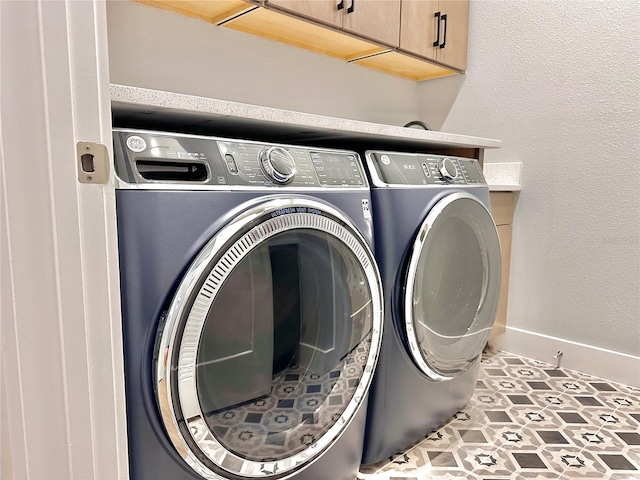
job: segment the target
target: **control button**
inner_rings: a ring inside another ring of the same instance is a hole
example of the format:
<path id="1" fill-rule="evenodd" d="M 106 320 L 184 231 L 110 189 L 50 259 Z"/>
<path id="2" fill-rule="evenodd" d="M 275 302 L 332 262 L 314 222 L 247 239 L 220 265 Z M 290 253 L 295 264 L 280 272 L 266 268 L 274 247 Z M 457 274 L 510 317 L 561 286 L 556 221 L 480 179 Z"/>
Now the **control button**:
<path id="1" fill-rule="evenodd" d="M 424 173 L 426 177 L 430 177 L 431 175 L 429 168 L 426 162 L 424 162 L 421 164 Z"/>
<path id="2" fill-rule="evenodd" d="M 438 171 L 443 179 L 450 181 L 457 179 L 458 173 L 455 164 L 450 158 L 445 158 L 440 160 L 439 160 L 437 165 Z"/>
<path id="3" fill-rule="evenodd" d="M 258 157 L 261 168 L 266 177 L 275 183 L 280 184 L 285 184 L 292 181 L 296 173 L 296 165 L 294 160 L 287 150 L 280 147 L 265 147 L 259 152 Z"/>
<path id="4" fill-rule="evenodd" d="M 235 175 L 239 174 L 238 169 L 236 162 L 234 158 L 231 154 L 226 154 L 225 157 L 225 161 L 228 169 L 231 174 Z"/>
<path id="5" fill-rule="evenodd" d="M 385 165 L 389 165 L 391 162 L 391 160 L 389 156 L 385 154 L 383 154 L 380 158 L 381 162 Z"/>

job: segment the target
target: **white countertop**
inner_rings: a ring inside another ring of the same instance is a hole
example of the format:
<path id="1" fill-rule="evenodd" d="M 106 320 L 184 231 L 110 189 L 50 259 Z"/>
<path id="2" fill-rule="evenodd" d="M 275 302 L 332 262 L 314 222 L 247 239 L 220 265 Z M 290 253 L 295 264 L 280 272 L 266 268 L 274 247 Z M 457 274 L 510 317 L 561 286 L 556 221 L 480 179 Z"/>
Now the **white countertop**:
<path id="1" fill-rule="evenodd" d="M 153 124 L 155 129 L 178 123 L 191 128 L 198 127 L 203 130 L 210 127 L 252 131 L 278 138 L 288 139 L 294 137 L 300 141 L 312 140 L 321 141 L 357 141 L 363 146 L 371 144 L 373 148 L 400 146 L 407 148 L 434 147 L 445 148 L 499 148 L 502 143 L 498 140 L 441 132 L 421 130 L 285 110 L 190 95 L 112 84 L 110 89 L 114 122 L 118 126 L 132 126 L 138 124 Z"/>
<path id="2" fill-rule="evenodd" d="M 483 168 L 483 173 L 491 191 L 521 191 L 521 184 L 522 162 L 505 162 L 503 163 L 484 163 Z"/>

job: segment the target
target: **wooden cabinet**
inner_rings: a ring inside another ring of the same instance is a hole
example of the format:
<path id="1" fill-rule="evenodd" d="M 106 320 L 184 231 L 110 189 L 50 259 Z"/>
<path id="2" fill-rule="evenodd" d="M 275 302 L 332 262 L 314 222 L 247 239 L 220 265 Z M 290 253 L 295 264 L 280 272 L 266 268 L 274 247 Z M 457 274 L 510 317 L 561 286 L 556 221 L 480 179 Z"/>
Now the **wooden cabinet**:
<path id="1" fill-rule="evenodd" d="M 509 191 L 490 192 L 491 209 L 492 215 L 496 224 L 501 245 L 501 258 L 502 262 L 501 283 L 501 289 L 496 318 L 489 341 L 491 347 L 499 350 L 502 346 L 503 337 L 506 330 L 506 321 L 510 264 L 513 213 L 515 206 L 515 192 Z"/>
<path id="2" fill-rule="evenodd" d="M 327 24 L 332 26 L 333 17 L 329 15 L 330 10 L 325 10 L 322 6 L 327 4 L 324 0 L 315 1 L 295 2 L 286 2 L 281 2 L 291 8 L 283 9 L 278 5 L 269 3 L 269 8 L 256 8 L 223 24 L 224 27 L 313 51 L 338 58 L 347 61 L 372 55 L 388 50 L 388 48 L 359 37 L 344 34 L 340 28 L 327 28 Z M 313 22 L 310 21 L 312 14 L 318 14 L 319 18 L 328 20 L 326 24 L 317 19 Z M 329 2 L 337 13 L 335 0 Z M 295 5 L 299 7 L 300 13 L 294 10 Z"/>
<path id="3" fill-rule="evenodd" d="M 466 69 L 469 10 L 469 0 L 402 0 L 400 50 L 422 56 L 462 71 Z"/>
<path id="4" fill-rule="evenodd" d="M 266 0 L 265 7 L 283 10 L 320 23 L 327 24 L 347 32 L 393 47 L 399 46 L 400 24 L 400 14 L 401 0 L 308 0 L 304 1 L 298 0 Z"/>
<path id="5" fill-rule="evenodd" d="M 469 0 L 218 0 L 214 1 L 196 0 L 135 0 L 137 2 L 191 16 L 232 29 L 328 55 L 387 73 L 418 81 L 463 72 L 466 67 L 466 58 Z"/>
<path id="6" fill-rule="evenodd" d="M 347 12 L 344 16 L 343 30 L 355 34 L 374 40 L 393 47 L 399 47 L 401 0 L 344 0 L 345 3 L 350 2 L 354 8 L 353 12 L 348 13 L 349 7 L 345 8 Z"/>
<path id="7" fill-rule="evenodd" d="M 282 10 L 289 13 L 338 28 L 342 28 L 345 9 L 338 10 L 337 6 L 338 2 L 335 0 L 316 0 L 312 1 L 304 0 L 267 0 L 265 3 L 266 6 Z"/>

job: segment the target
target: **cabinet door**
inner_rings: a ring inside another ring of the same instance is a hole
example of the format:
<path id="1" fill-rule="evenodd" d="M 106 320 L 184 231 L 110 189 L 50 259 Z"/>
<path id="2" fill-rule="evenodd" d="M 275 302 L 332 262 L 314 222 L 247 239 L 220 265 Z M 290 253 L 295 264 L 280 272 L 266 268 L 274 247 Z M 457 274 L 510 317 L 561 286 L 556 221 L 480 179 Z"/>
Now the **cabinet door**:
<path id="1" fill-rule="evenodd" d="M 460 70 L 466 70 L 466 68 L 469 10 L 469 0 L 439 0 L 439 8 L 443 16 L 446 15 L 446 22 L 443 21 L 442 29 L 446 23 L 446 35 L 443 29 L 441 40 L 445 42 L 445 48 L 438 48 L 439 54 L 438 60 L 444 64 Z"/>
<path id="2" fill-rule="evenodd" d="M 268 6 L 283 10 L 304 17 L 339 28 L 341 28 L 343 20 L 344 10 L 338 10 L 337 6 L 340 0 L 267 0 Z"/>
<path id="3" fill-rule="evenodd" d="M 438 54 L 440 49 L 436 46 L 434 46 L 434 42 L 439 41 L 437 37 L 438 19 L 435 15 L 438 10 L 438 0 L 402 0 L 401 24 L 400 39 L 400 49 L 412 53 L 431 59 L 436 60 Z"/>
<path id="4" fill-rule="evenodd" d="M 393 47 L 398 47 L 399 43 L 400 25 L 400 18 L 401 0 L 345 0 L 345 13 L 343 25 L 343 30 L 374 40 L 378 41 Z M 353 11 L 348 11 L 349 7 L 353 7 Z"/>

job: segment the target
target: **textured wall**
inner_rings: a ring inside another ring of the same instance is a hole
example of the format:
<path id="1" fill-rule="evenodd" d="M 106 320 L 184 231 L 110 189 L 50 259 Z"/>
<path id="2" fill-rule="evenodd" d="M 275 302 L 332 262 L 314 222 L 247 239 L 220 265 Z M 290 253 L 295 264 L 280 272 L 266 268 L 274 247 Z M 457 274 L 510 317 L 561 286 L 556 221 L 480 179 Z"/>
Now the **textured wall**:
<path id="1" fill-rule="evenodd" d="M 416 101 L 417 87 L 415 82 L 384 74 L 360 66 L 249 35 L 127 1 L 107 2 L 109 34 L 109 54 L 111 82 L 122 84 L 204 96 L 234 101 L 373 122 L 401 125 L 416 119 L 418 108 Z"/>
<path id="2" fill-rule="evenodd" d="M 523 189 L 518 202 L 514 225 L 508 322 L 510 326 L 633 355 L 640 355 L 640 149 L 639 145 L 640 125 L 640 8 L 637 1 L 471 1 L 468 75 L 464 77 L 446 78 L 419 85 L 421 118 L 444 130 L 502 139 L 502 149 L 487 152 L 487 161 L 523 161 Z"/>

